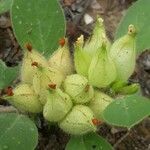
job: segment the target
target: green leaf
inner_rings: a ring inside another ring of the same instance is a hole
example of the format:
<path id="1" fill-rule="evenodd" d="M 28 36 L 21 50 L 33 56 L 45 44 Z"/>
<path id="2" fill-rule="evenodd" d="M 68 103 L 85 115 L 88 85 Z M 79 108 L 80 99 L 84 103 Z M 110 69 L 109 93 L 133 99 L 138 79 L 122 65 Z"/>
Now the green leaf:
<path id="1" fill-rule="evenodd" d="M 150 0 L 139 0 L 133 4 L 127 11 L 125 16 L 123 18 L 118 28 L 116 33 L 115 38 L 116 39 L 126 34 L 127 30 L 129 24 L 134 24 L 137 29 L 138 34 L 137 35 L 137 51 L 140 52 L 144 51 L 145 49 L 150 48 L 150 41 L 149 43 L 150 35 L 150 14 L 149 12 Z"/>
<path id="2" fill-rule="evenodd" d="M 19 71 L 19 66 L 13 67 L 8 67 L 4 64 L 5 63 L 0 60 L 0 89 L 2 89 L 11 84 L 12 82 L 17 76 L 19 72 L 18 69 Z"/>
<path id="3" fill-rule="evenodd" d="M 113 102 L 109 105 L 107 106 L 103 113 L 103 119 L 108 123 L 113 125 L 125 127 L 130 128 L 141 121 L 142 120 L 149 115 L 150 115 L 150 100 L 146 98 L 136 94 L 135 95 L 127 96 L 121 99 L 118 99 Z"/>
<path id="4" fill-rule="evenodd" d="M 72 136 L 65 149 L 66 150 L 93 150 L 91 149 L 96 150 L 111 150 L 113 149 L 109 143 L 104 139 L 102 137 L 95 133 L 91 133 L 86 135 L 80 136 Z"/>
<path id="5" fill-rule="evenodd" d="M 14 0 L 14 2 L 12 6 L 11 15 L 11 16 L 13 27 L 14 32 L 18 41 L 20 45 L 24 48 L 25 43 L 29 42 L 30 43 L 31 43 L 33 47 L 42 53 L 47 57 L 55 51 L 58 46 L 58 40 L 63 37 L 64 37 L 65 31 L 65 22 L 64 15 L 60 6 L 57 0 Z"/>
<path id="6" fill-rule="evenodd" d="M 35 149 L 36 146 L 38 141 L 38 133 L 37 129 L 35 125 L 30 119 L 25 116 L 13 113 L 3 113 L 1 114 L 0 115 L 0 150 L 31 150 Z"/>
<path id="7" fill-rule="evenodd" d="M 12 0 L 1 0 L 0 3 L 0 14 L 1 14 L 10 10 L 12 2 Z"/>

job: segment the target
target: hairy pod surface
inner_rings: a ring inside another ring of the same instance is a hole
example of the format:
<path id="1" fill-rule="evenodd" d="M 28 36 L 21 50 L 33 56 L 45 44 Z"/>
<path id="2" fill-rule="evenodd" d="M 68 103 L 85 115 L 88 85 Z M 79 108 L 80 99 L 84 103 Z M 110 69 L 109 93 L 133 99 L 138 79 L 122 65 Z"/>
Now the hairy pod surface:
<path id="1" fill-rule="evenodd" d="M 25 51 L 22 64 L 21 71 L 21 80 L 22 82 L 32 84 L 33 76 L 36 72 L 37 68 L 34 66 L 32 66 L 33 61 L 34 62 L 38 62 L 37 63 L 44 67 L 47 67 L 48 66 L 48 62 L 47 61 L 40 53 L 35 50 L 30 50 L 32 51 Z"/>
<path id="2" fill-rule="evenodd" d="M 44 107 L 43 111 L 43 115 L 45 119 L 51 122 L 57 122 L 63 119 L 71 109 L 72 107 L 72 102 L 70 98 L 67 94 L 63 92 L 59 89 L 57 89 L 53 91 L 49 91 L 49 93 L 47 97 L 47 101 Z"/>
<path id="3" fill-rule="evenodd" d="M 73 100 L 74 103 L 79 104 L 83 104 L 88 102 L 93 98 L 94 94 L 94 92 L 93 87 L 88 84 L 88 81 L 84 76 L 76 74 L 72 74 L 74 75 L 67 76 L 67 77 L 64 82 L 63 85 L 63 87 L 65 91 L 68 95 L 70 95 Z"/>
<path id="4" fill-rule="evenodd" d="M 36 93 L 39 94 L 41 90 L 46 89 L 48 89 L 50 84 L 56 85 L 57 88 L 60 87 L 61 84 L 65 77 L 63 73 L 59 70 L 55 68 L 49 67 L 44 67 L 42 68 L 38 68 L 37 72 L 34 74 L 33 79 L 33 86 Z"/>
<path id="5" fill-rule="evenodd" d="M 48 95 L 49 95 L 49 90 L 47 89 L 41 89 L 38 95 L 39 95 L 39 100 L 43 106 L 46 104 Z"/>
<path id="6" fill-rule="evenodd" d="M 103 119 L 102 117 L 102 113 L 104 110 L 113 100 L 111 97 L 97 90 L 96 89 L 94 97 L 90 102 L 88 106 L 89 106 L 89 107 L 94 113 L 96 117 L 97 118 L 101 120 Z"/>
<path id="7" fill-rule="evenodd" d="M 13 91 L 13 96 L 9 96 L 5 98 L 13 105 L 17 108 L 22 111 L 25 111 L 33 113 L 37 113 L 41 112 L 43 107 L 42 106 L 42 105 L 39 100 L 37 95 L 35 93 L 33 89 L 30 85 L 26 84 L 21 84 L 17 86 Z"/>
<path id="8" fill-rule="evenodd" d="M 76 135 L 80 135 L 85 134 L 89 132 L 94 132 L 96 131 L 96 127 L 93 123 L 92 120 L 94 119 L 94 115 L 92 111 L 89 107 L 82 105 L 77 105 L 75 106 L 74 106 L 67 116 L 61 121 L 59 125 L 62 130 L 69 134 Z"/>
<path id="9" fill-rule="evenodd" d="M 56 67 L 57 69 L 62 71 L 65 75 L 69 75 L 73 73 L 74 71 L 74 67 L 71 55 L 69 49 L 68 43 L 68 39 L 64 39 L 64 42 L 62 46 L 62 43 L 56 52 L 54 52 L 54 54 L 50 57 L 49 62 L 50 66 L 52 67 Z"/>

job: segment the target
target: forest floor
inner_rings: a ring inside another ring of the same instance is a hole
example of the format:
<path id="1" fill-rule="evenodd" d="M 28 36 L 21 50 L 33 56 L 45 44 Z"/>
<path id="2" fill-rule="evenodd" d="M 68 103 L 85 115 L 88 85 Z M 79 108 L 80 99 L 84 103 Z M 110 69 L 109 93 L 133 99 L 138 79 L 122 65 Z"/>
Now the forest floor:
<path id="1" fill-rule="evenodd" d="M 122 17 L 125 13 L 128 7 L 133 4 L 135 0 L 60 0 L 65 13 L 67 24 L 67 32 L 66 34 L 69 38 L 70 48 L 72 52 L 73 50 L 72 44 L 80 34 L 84 34 L 87 39 L 91 34 L 92 29 L 97 15 L 100 15 L 104 20 L 107 35 L 110 40 L 113 41 L 115 31 Z M 111 143 L 115 150 L 150 150 L 150 118 L 147 118 L 139 124 L 129 130 L 125 128 L 120 128 L 103 124 L 99 128 L 98 133 L 105 138 Z M 11 27 L 11 23 L 9 13 L 4 14 L 0 15 L 0 58 L 9 66 L 14 66 L 18 64 L 22 59 L 22 54 L 21 49 L 15 38 Z M 64 150 L 64 148 L 69 139 L 69 135 L 67 135 L 61 131 L 58 127 L 54 126 L 48 127 L 47 123 L 44 122 L 41 117 L 39 125 L 39 143 L 36 150 Z M 150 50 L 147 50 L 139 56 L 138 55 L 137 61 L 137 65 L 134 73 L 130 79 L 131 82 L 139 82 L 144 96 L 150 97 Z M 0 109 L 8 111 L 10 106 L 4 102 L 0 102 Z M 0 91 L 0 95 L 4 91 Z"/>

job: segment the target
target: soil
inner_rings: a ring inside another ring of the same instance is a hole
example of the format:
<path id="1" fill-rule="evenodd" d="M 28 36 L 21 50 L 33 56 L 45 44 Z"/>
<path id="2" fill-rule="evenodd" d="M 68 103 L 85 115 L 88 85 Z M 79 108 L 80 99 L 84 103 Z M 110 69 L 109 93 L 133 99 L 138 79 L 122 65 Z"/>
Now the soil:
<path id="1" fill-rule="evenodd" d="M 73 48 L 72 44 L 80 34 L 84 34 L 87 39 L 91 34 L 97 14 L 103 17 L 105 25 L 107 34 L 109 39 L 113 41 L 115 31 L 121 18 L 124 14 L 127 9 L 136 0 L 59 0 L 64 10 L 66 18 L 67 24 L 67 30 L 66 34 L 69 38 L 70 48 L 73 53 Z M 147 118 L 139 124 L 129 130 L 123 128 L 119 128 L 105 124 L 102 124 L 99 128 L 98 133 L 105 138 L 111 143 L 115 150 L 150 150 L 150 118 Z M 0 57 L 9 67 L 17 65 L 21 62 L 22 58 L 22 52 L 20 47 L 15 38 L 11 27 L 11 23 L 9 13 L 4 14 L 0 15 Z M 49 126 L 47 122 L 44 122 L 41 116 L 38 122 L 39 136 L 39 143 L 36 149 L 39 150 L 64 150 L 65 146 L 69 139 L 69 135 L 62 132 L 58 127 L 53 125 Z M 150 98 L 150 50 L 145 50 L 137 59 L 137 66 L 134 73 L 130 79 L 131 82 L 140 82 L 141 88 L 143 95 Z M 0 102 L 1 109 L 9 111 L 8 103 L 4 102 Z M 10 111 L 16 111 L 11 105 Z"/>

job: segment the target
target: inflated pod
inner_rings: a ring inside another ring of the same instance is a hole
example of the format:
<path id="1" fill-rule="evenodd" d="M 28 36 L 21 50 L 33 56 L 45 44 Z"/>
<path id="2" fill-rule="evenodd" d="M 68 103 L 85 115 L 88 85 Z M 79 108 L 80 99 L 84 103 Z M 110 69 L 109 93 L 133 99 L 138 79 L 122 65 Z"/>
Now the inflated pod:
<path id="1" fill-rule="evenodd" d="M 30 85 L 26 84 L 20 84 L 11 92 L 13 92 L 12 96 L 6 96 L 5 99 L 7 100 L 14 106 L 21 111 L 25 111 L 33 113 L 37 113 L 41 112 L 43 107 L 39 100 L 38 95 L 36 95 L 33 89 Z"/>
<path id="2" fill-rule="evenodd" d="M 64 91 L 69 95 L 70 95 L 73 100 L 74 103 L 79 104 L 83 104 L 88 102 L 92 99 L 94 95 L 94 91 L 92 86 L 90 85 L 89 85 L 88 81 L 84 76 L 76 74 L 72 74 L 74 75 L 67 76 L 67 77 L 64 82 L 63 85 Z"/>
<path id="3" fill-rule="evenodd" d="M 59 123 L 59 127 L 64 131 L 69 134 L 76 135 L 80 135 L 85 134 L 89 132 L 95 132 L 97 128 L 96 127 L 92 120 L 94 119 L 94 115 L 92 111 L 89 107 L 82 105 L 77 105 L 72 108 L 72 109 L 63 120 Z"/>
<path id="4" fill-rule="evenodd" d="M 55 52 L 54 53 L 50 58 L 49 61 L 49 65 L 52 67 L 58 68 L 57 69 L 62 71 L 65 75 L 69 75 L 73 73 L 74 71 L 74 66 L 73 62 L 69 49 L 68 43 L 68 39 L 65 38 L 60 40 L 60 45 L 57 51 Z"/>
<path id="5" fill-rule="evenodd" d="M 49 121 L 52 122 L 57 122 L 63 119 L 71 109 L 72 107 L 72 102 L 70 98 L 67 94 L 63 92 L 59 89 L 54 90 L 48 92 L 50 93 L 47 95 L 47 101 L 45 105 L 44 104 L 43 114 L 44 118 Z"/>
<path id="6" fill-rule="evenodd" d="M 94 97 L 90 102 L 88 106 L 89 106 L 89 107 L 94 113 L 96 117 L 97 118 L 101 120 L 103 119 L 102 114 L 104 110 L 113 100 L 112 98 L 104 93 L 100 92 L 101 91 L 96 90 L 94 96 Z"/>
<path id="7" fill-rule="evenodd" d="M 114 62 L 110 56 L 108 51 L 106 47 L 106 43 L 102 43 L 104 44 L 98 49 L 96 53 L 93 57 L 88 71 L 88 75 L 89 83 L 94 86 L 100 88 L 104 88 L 109 86 L 116 78 L 116 68 Z"/>
<path id="8" fill-rule="evenodd" d="M 135 27 L 133 25 L 129 25 L 128 29 L 128 33 L 124 36 L 115 41 L 112 46 L 110 50 L 110 54 L 115 63 L 115 64 L 117 71 L 117 76 L 116 80 L 126 82 L 128 79 L 132 74 L 135 68 L 136 58 L 136 46 L 135 42 L 136 32 Z"/>

